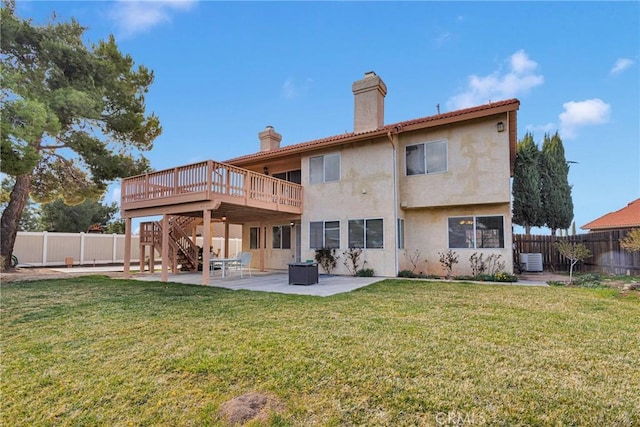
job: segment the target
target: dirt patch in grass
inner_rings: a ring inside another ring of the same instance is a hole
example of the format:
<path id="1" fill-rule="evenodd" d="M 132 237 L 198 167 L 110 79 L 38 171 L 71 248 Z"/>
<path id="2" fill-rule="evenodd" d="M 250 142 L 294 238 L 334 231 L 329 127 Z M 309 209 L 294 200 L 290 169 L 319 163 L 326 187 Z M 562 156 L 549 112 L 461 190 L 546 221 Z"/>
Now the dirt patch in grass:
<path id="1" fill-rule="evenodd" d="M 252 420 L 256 420 L 264 422 L 268 421 L 269 414 L 279 409 L 282 405 L 276 397 L 268 394 L 257 392 L 251 392 L 230 400 L 222 404 L 219 413 L 221 418 L 232 425 L 242 425 Z"/>

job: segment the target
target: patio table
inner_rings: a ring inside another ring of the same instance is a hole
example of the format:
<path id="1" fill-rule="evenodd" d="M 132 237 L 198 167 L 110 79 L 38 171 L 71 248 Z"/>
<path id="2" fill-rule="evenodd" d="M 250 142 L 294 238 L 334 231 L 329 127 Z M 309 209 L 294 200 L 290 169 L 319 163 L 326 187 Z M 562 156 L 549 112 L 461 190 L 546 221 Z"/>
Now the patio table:
<path id="1" fill-rule="evenodd" d="M 227 265 L 239 262 L 239 258 L 213 258 L 215 259 L 210 259 L 210 275 L 213 275 L 214 270 L 214 266 L 219 265 L 221 266 L 222 274 L 222 278 L 224 278 L 227 267 Z"/>

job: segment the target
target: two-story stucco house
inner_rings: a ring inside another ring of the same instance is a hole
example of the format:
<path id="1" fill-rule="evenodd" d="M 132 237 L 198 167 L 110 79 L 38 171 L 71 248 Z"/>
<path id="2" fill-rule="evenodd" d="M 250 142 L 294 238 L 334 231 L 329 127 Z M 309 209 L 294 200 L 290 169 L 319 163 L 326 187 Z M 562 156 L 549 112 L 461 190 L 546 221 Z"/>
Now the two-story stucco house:
<path id="1" fill-rule="evenodd" d="M 287 146 L 279 146 L 282 138 L 271 126 L 259 133 L 260 151 L 219 163 L 211 161 L 125 179 L 122 185 L 122 212 L 130 231 L 131 218 L 162 214 L 164 220 L 146 231 L 163 251 L 164 263 L 171 263 L 174 226 L 216 221 L 242 225 L 243 249 L 254 254 L 251 267 L 261 269 L 286 269 L 289 262 L 313 259 L 317 248 L 333 247 L 341 258 L 334 273 L 347 275 L 344 252 L 353 247 L 362 248 L 361 260 L 379 276 L 395 277 L 400 270 L 414 268 L 408 257 L 420 251 L 416 272 L 443 274 L 438 255 L 450 249 L 458 254 L 459 261 L 454 268 L 454 274 L 470 274 L 469 256 L 474 253 L 499 254 L 509 272 L 512 266 L 512 238 L 510 184 L 515 158 L 518 100 L 512 99 L 392 124 L 384 124 L 384 100 L 387 90 L 385 83 L 372 71 L 352 85 L 354 97 L 354 132 Z M 203 227 L 204 246 L 203 282 L 207 283 L 209 227 Z M 188 241 L 189 232 L 182 229 L 179 236 Z"/>

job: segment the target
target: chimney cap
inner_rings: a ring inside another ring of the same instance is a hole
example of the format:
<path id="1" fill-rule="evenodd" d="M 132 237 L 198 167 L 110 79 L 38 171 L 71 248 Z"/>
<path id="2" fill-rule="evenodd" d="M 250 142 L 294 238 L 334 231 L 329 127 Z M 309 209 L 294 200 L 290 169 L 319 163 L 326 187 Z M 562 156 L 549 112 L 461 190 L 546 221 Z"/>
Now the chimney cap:
<path id="1" fill-rule="evenodd" d="M 368 71 L 366 72 L 365 73 L 365 78 L 370 77 L 375 77 L 378 75 L 373 71 Z"/>

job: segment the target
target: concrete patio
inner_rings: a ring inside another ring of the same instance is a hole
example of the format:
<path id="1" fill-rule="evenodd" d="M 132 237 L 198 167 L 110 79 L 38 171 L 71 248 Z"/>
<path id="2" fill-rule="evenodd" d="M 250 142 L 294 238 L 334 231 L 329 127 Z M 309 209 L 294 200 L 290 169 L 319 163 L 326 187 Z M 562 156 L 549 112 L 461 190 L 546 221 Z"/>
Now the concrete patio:
<path id="1" fill-rule="evenodd" d="M 321 274 L 317 284 L 309 285 L 288 285 L 288 272 L 275 270 L 266 272 L 252 272 L 251 278 L 246 272 L 242 278 L 236 271 L 229 276 L 222 278 L 218 270 L 210 279 L 209 286 L 237 290 L 247 290 L 290 294 L 320 296 L 329 296 L 341 293 L 350 292 L 357 289 L 385 279 L 378 277 L 360 277 L 331 275 L 331 276 Z M 202 284 L 202 274 L 184 272 L 177 274 L 170 274 L 168 278 L 169 282 L 198 285 Z M 160 281 L 160 272 L 155 273 L 143 273 L 131 275 L 131 279 L 145 281 Z"/>

